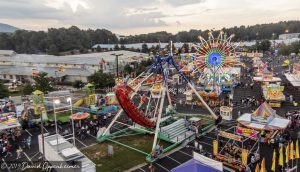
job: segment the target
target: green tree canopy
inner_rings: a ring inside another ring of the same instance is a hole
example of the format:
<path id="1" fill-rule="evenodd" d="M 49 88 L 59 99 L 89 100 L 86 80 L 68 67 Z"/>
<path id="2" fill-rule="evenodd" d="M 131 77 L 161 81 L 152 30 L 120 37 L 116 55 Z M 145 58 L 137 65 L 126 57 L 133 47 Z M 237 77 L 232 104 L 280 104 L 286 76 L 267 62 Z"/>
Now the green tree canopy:
<path id="1" fill-rule="evenodd" d="M 285 45 L 280 48 L 279 53 L 283 55 L 290 55 L 292 53 L 298 54 L 300 51 L 300 41 L 296 42 L 294 42 L 290 45 Z"/>
<path id="2" fill-rule="evenodd" d="M 120 48 L 117 43 L 114 47 L 114 51 L 115 50 L 117 51 L 121 49 Z"/>
<path id="3" fill-rule="evenodd" d="M 143 43 L 145 44 L 142 44 L 142 53 L 148 53 L 149 51 L 147 44 Z"/>
<path id="4" fill-rule="evenodd" d="M 47 93 L 55 90 L 54 83 L 54 82 L 49 79 L 47 75 L 48 75 L 47 73 L 43 72 L 40 73 L 36 76 L 33 77 L 34 81 L 34 88 L 35 90 L 39 90 L 45 93 Z"/>
<path id="5" fill-rule="evenodd" d="M 9 92 L 7 87 L 5 86 L 1 80 L 0 81 L 0 98 L 8 97 L 9 96 Z"/>
<path id="6" fill-rule="evenodd" d="M 22 91 L 23 95 L 31 95 L 34 90 L 34 87 L 30 84 L 28 83 L 24 85 Z"/>
<path id="7" fill-rule="evenodd" d="M 103 73 L 102 69 L 101 71 L 100 69 L 99 71 L 95 73 L 88 77 L 88 80 L 89 82 L 94 84 L 96 89 L 108 87 L 108 86 L 111 87 L 115 85 L 115 83 L 114 76 L 111 74 Z"/>
<path id="8" fill-rule="evenodd" d="M 129 64 L 126 64 L 124 67 L 124 72 L 127 74 L 131 74 L 134 70 Z"/>
<path id="9" fill-rule="evenodd" d="M 77 89 L 80 89 L 84 87 L 84 83 L 80 80 L 75 80 L 72 84 L 73 87 Z"/>

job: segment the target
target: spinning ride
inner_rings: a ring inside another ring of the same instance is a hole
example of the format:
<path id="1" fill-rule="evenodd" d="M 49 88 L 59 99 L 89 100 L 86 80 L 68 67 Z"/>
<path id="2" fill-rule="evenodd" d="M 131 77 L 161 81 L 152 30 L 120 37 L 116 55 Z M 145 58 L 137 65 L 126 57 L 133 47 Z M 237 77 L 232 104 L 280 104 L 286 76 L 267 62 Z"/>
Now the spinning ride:
<path id="1" fill-rule="evenodd" d="M 143 133 L 154 134 L 154 139 L 152 147 L 152 151 L 162 153 L 167 151 L 186 140 L 190 140 L 194 138 L 195 132 L 189 130 L 184 119 L 175 119 L 170 115 L 175 112 L 173 107 L 171 98 L 168 91 L 169 81 L 172 77 L 170 73 L 170 66 L 173 66 L 181 77 L 185 80 L 188 86 L 197 96 L 210 113 L 215 119 L 219 118 L 210 108 L 192 85 L 186 78 L 175 63 L 171 54 L 166 56 L 160 55 L 156 56 L 155 63 L 147 70 L 131 81 L 137 83 L 134 87 L 130 87 L 131 83 L 127 83 L 125 82 L 118 85 L 114 88 L 119 103 L 122 108 L 116 115 L 108 127 L 102 129 L 101 136 L 97 139 L 101 142 L 107 140 L 124 146 L 133 150 L 137 151 L 146 155 L 148 161 L 152 162 L 158 157 L 153 155 L 153 153 L 148 153 L 116 141 L 115 138 Z M 159 140 L 163 140 L 172 144 L 163 150 L 157 151 L 157 147 L 160 147 Z M 164 100 L 167 96 L 168 101 Z M 168 102 L 168 106 L 164 104 Z"/>

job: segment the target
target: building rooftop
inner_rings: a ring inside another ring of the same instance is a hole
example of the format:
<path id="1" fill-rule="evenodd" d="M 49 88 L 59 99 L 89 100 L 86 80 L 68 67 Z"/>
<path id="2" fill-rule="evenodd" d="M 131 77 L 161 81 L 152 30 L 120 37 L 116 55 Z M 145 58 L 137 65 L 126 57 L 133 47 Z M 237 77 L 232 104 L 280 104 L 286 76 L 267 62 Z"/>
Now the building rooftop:
<path id="1" fill-rule="evenodd" d="M 57 68 L 49 67 L 39 67 L 41 68 L 37 68 L 39 72 L 44 72 L 48 73 L 48 76 L 51 77 L 59 77 L 67 75 L 70 76 L 89 76 L 93 73 L 90 71 L 85 69 L 75 68 L 68 68 L 62 73 L 57 71 Z M 0 76 L 1 74 L 20 75 L 24 75 L 28 76 L 32 75 L 32 67 L 27 67 L 23 66 L 13 67 L 13 68 L 9 66 L 5 67 L 0 67 Z"/>
<path id="2" fill-rule="evenodd" d="M 16 53 L 12 50 L 0 50 L 0 57 L 3 56 L 10 56 Z"/>
<path id="3" fill-rule="evenodd" d="M 111 54 L 121 54 L 123 55 L 119 56 L 119 60 L 125 60 L 125 61 L 133 57 L 139 58 L 140 57 L 144 57 L 148 56 L 147 54 L 128 51 L 110 51 L 108 52 L 95 53 L 85 54 L 71 55 L 61 56 L 47 55 L 25 54 L 11 54 L 11 56 L 1 56 L 1 52 L 0 53 L 0 61 L 10 61 L 14 63 L 14 64 L 23 63 L 31 63 L 29 62 L 36 64 L 42 63 L 43 64 L 49 63 L 70 64 L 74 64 L 85 65 L 83 64 L 92 65 L 97 65 L 102 59 L 102 58 L 107 62 L 114 62 L 115 60 L 115 56 Z M 0 50 L 1 51 L 9 51 L 11 50 Z"/>

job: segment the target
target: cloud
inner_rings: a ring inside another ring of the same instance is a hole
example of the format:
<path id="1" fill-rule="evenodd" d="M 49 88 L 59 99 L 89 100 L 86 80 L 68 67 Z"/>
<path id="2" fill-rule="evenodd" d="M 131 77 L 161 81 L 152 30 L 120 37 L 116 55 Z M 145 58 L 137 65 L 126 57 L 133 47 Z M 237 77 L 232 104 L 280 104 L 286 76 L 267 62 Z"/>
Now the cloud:
<path id="1" fill-rule="evenodd" d="M 64 10 L 59 10 L 51 8 L 39 3 L 33 3 L 36 1 L 34 1 L 17 0 L 17 1 L 10 2 L 12 1 L 0 1 L 0 17 L 2 18 L 25 19 L 33 18 L 42 19 L 40 18 L 47 19 L 53 19 L 53 18 L 61 20 L 64 19 L 69 16 L 68 12 L 71 12 L 71 9 L 67 7 L 64 8 Z"/>
<path id="2" fill-rule="evenodd" d="M 161 19 L 166 16 L 162 12 L 158 11 L 158 8 L 151 5 L 155 5 L 155 1 L 129 0 L 124 0 L 120 1 L 114 0 L 109 1 L 103 0 L 87 0 L 83 2 L 82 0 L 71 0 L 67 1 L 63 0 L 40 0 L 42 1 L 34 0 L 18 0 L 13 2 L 5 1 L 0 1 L 0 19 L 20 19 L 18 20 L 27 19 L 37 19 L 35 20 L 45 19 L 53 21 L 60 21 L 62 28 L 63 25 L 77 25 L 85 27 L 98 28 L 105 28 L 112 29 L 117 28 L 144 27 L 167 26 L 166 22 Z"/>
<path id="3" fill-rule="evenodd" d="M 291 0 L 287 1 L 277 0 L 215 0 L 122 0 L 9 0 L 0 0 L 0 22 L 14 25 L 20 28 L 31 30 L 47 30 L 48 27 L 67 27 L 74 25 L 84 29 L 90 28 L 94 29 L 99 28 L 105 28 L 121 34 L 131 34 L 152 32 L 164 30 L 170 32 L 178 32 L 179 30 L 202 29 L 220 28 L 238 25 L 250 25 L 258 23 L 276 22 L 282 20 L 299 20 L 298 8 L 300 5 L 300 0 Z"/>
<path id="4" fill-rule="evenodd" d="M 205 2 L 207 0 L 167 0 L 165 1 L 173 6 L 180 6 L 189 5 L 201 3 Z"/>

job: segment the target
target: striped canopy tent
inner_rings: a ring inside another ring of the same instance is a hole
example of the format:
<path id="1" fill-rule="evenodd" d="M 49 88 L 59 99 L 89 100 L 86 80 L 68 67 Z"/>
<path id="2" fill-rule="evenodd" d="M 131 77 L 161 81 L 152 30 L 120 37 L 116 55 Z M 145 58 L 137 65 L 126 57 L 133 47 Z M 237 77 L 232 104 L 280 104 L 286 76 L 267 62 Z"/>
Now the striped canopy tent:
<path id="1" fill-rule="evenodd" d="M 259 106 L 253 113 L 254 116 L 266 117 L 275 116 L 276 114 L 276 113 L 267 102 L 265 102 Z"/>
<path id="2" fill-rule="evenodd" d="M 80 120 L 88 118 L 90 115 L 89 113 L 85 112 L 78 112 L 76 113 L 71 115 L 70 118 L 72 118 L 74 120 Z"/>
<path id="3" fill-rule="evenodd" d="M 270 106 L 266 101 L 265 103 L 261 104 L 259 108 L 251 114 L 250 113 L 246 113 L 239 117 L 237 120 L 240 124 L 246 127 L 251 128 L 257 130 L 269 130 L 267 131 L 276 130 L 282 130 L 286 129 L 290 122 L 290 120 L 282 118 L 278 116 L 276 116 L 276 113 Z"/>

